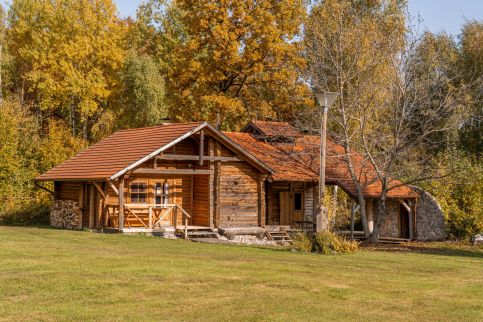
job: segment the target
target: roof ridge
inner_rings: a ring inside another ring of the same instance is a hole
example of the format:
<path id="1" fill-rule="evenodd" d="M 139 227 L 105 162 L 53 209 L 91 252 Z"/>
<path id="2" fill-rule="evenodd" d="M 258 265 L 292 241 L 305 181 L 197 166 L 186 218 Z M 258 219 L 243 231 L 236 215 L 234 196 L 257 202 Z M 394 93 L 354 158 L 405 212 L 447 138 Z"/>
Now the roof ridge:
<path id="1" fill-rule="evenodd" d="M 197 122 L 181 122 L 177 123 L 177 122 L 172 123 L 168 122 L 155 125 L 152 126 L 142 127 L 131 128 L 123 129 L 118 130 L 111 134 L 112 135 L 119 132 L 123 132 L 139 130 L 148 129 L 152 129 L 166 126 L 175 125 L 182 125 L 199 124 L 203 123 L 203 121 L 199 121 Z"/>

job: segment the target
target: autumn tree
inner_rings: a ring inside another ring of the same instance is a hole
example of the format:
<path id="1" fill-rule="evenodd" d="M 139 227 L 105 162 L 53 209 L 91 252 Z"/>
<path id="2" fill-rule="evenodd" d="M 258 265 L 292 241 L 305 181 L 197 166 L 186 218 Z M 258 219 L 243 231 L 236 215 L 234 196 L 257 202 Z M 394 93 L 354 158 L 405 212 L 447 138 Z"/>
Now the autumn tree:
<path id="1" fill-rule="evenodd" d="M 390 95 L 386 86 L 395 76 L 391 67 L 394 58 L 402 47 L 405 33 L 404 6 L 403 1 L 376 1 L 326 0 L 315 3 L 311 11 L 305 29 L 305 53 L 308 64 L 307 76 L 308 80 L 315 91 L 338 91 L 339 98 L 330 110 L 329 127 L 331 136 L 345 148 L 344 160 L 357 193 L 356 199 L 359 204 L 365 236 L 369 237 L 370 233 L 365 212 L 365 202 L 363 193 L 365 186 L 378 178 L 366 178 L 359 169 L 370 163 L 356 165 L 351 156 L 361 145 L 361 134 L 360 121 L 370 111 L 378 114 L 378 107 L 389 99 Z M 320 128 L 319 117 L 316 111 L 307 110 L 305 114 L 301 114 L 302 121 L 299 125 L 310 131 Z M 365 121 L 366 127 L 371 125 Z"/>
<path id="2" fill-rule="evenodd" d="M 118 87 L 118 72 L 122 65 L 124 54 L 123 45 L 124 25 L 116 15 L 116 10 L 111 0 L 14 0 L 10 7 L 8 22 L 9 51 L 15 62 L 13 91 L 17 92 L 23 103 L 31 105 L 38 115 L 45 119 L 54 116 L 68 120 L 73 133 L 82 133 L 84 139 L 88 139 L 90 127 L 107 107 L 112 96 Z"/>
<path id="3" fill-rule="evenodd" d="M 468 115 L 461 127 L 460 132 L 460 144 L 463 149 L 477 156 L 481 156 L 483 145 L 481 131 L 483 116 L 483 49 L 481 44 L 483 43 L 483 21 L 469 21 L 463 26 L 461 34 L 459 37 L 460 44 L 459 59 L 458 63 L 454 66 L 456 69 L 460 68 L 462 72 L 462 81 L 467 87 L 468 94 L 471 95 L 471 100 L 468 104 Z"/>
<path id="4" fill-rule="evenodd" d="M 251 118 L 289 118 L 293 116 L 291 112 L 311 103 L 308 88 L 300 80 L 300 71 L 304 66 L 304 61 L 300 55 L 300 42 L 298 38 L 305 15 L 305 8 L 302 0 L 268 1 L 220 1 L 206 0 L 200 1 L 182 0 L 169 2 L 162 6 L 160 1 L 151 1 L 150 11 L 144 7 L 144 11 L 152 15 L 151 28 L 158 26 L 159 38 L 163 40 L 163 47 L 160 51 L 166 64 L 167 84 L 167 93 L 171 117 L 175 120 L 208 120 L 214 122 L 219 118 L 224 128 L 237 128 Z"/>

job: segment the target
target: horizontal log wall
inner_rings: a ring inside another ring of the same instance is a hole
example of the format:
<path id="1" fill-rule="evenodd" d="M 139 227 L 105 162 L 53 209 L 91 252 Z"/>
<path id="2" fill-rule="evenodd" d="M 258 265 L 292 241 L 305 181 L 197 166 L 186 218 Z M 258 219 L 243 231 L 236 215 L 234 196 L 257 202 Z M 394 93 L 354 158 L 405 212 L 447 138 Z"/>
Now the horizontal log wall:
<path id="1" fill-rule="evenodd" d="M 220 189 L 220 221 L 217 226 L 225 227 L 246 226 L 258 226 L 258 204 L 257 183 L 259 175 L 258 171 L 248 164 L 243 162 L 229 162 L 221 164 Z"/>

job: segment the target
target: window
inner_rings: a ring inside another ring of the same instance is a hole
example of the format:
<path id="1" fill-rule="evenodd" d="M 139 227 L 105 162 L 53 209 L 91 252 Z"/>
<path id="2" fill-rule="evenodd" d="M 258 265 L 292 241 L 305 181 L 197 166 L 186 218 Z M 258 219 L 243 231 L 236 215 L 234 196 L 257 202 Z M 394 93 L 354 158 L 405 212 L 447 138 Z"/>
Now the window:
<path id="1" fill-rule="evenodd" d="M 147 191 L 147 187 L 146 183 L 142 182 L 132 182 L 130 186 L 130 193 L 131 203 L 146 203 Z"/>
<path id="2" fill-rule="evenodd" d="M 299 211 L 302 210 L 302 193 L 299 192 L 294 194 L 294 209 L 295 211 Z"/>
<path id="3" fill-rule="evenodd" d="M 155 184 L 155 204 L 167 204 L 169 199 L 168 200 L 169 195 L 168 190 L 169 192 L 169 186 L 167 182 L 161 183 L 159 182 Z"/>

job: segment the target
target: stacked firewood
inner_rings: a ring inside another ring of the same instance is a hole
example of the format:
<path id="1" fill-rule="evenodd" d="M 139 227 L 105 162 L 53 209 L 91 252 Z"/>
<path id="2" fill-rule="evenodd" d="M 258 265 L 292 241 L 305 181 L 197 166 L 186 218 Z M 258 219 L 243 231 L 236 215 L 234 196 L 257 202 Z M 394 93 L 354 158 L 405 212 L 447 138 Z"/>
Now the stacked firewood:
<path id="1" fill-rule="evenodd" d="M 79 221 L 80 213 L 78 202 L 67 200 L 56 200 L 51 210 L 50 218 L 50 222 L 51 226 L 59 228 L 73 229 L 77 229 Z"/>

